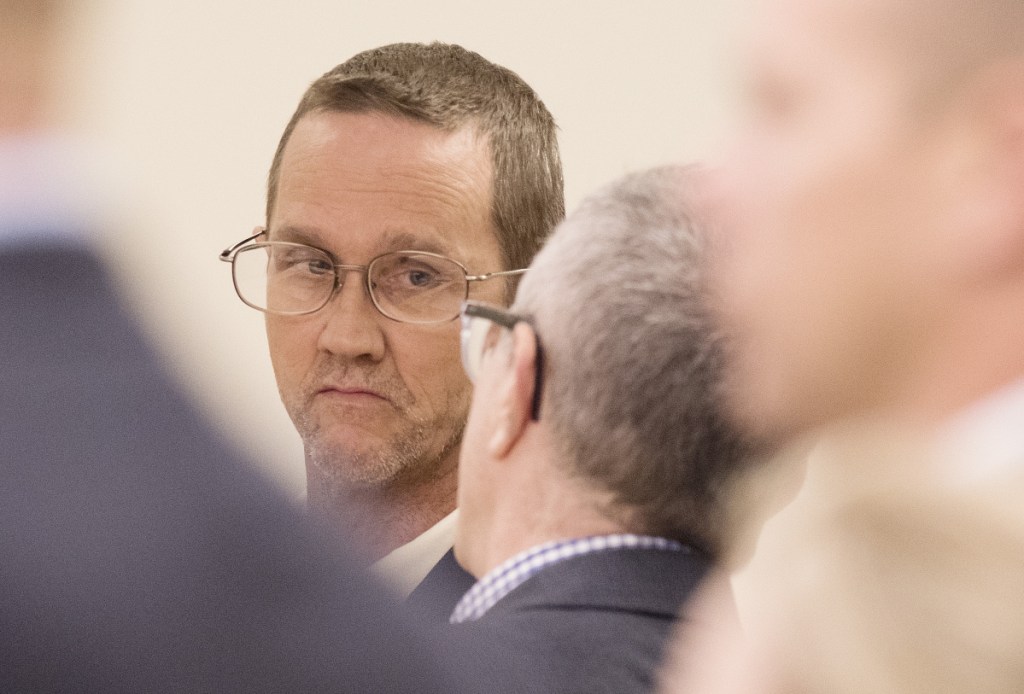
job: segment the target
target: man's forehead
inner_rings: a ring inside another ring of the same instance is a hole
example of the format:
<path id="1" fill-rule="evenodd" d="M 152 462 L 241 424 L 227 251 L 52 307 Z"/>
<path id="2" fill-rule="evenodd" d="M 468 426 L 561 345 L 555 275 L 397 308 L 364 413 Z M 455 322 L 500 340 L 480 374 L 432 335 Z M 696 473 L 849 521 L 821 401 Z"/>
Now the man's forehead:
<path id="1" fill-rule="evenodd" d="M 316 111 L 303 116 L 297 123 L 284 149 L 283 167 L 292 167 L 311 156 L 319 167 L 333 163 L 358 168 L 378 169 L 382 164 L 397 169 L 417 167 L 453 173 L 466 172 L 468 178 L 487 178 L 490 173 L 489 142 L 472 125 L 448 130 L 424 122 L 379 112 Z"/>
<path id="2" fill-rule="evenodd" d="M 277 184 L 274 217 L 284 214 L 277 224 L 293 224 L 285 208 L 313 203 L 322 207 L 381 204 L 393 211 L 392 217 L 442 217 L 454 215 L 479 218 L 472 221 L 481 222 L 489 219 L 491 196 L 491 167 L 488 152 L 472 130 L 447 133 L 429 125 L 379 114 L 317 113 L 302 118 L 287 143 Z"/>
<path id="3" fill-rule="evenodd" d="M 377 254 L 400 250 L 419 250 L 445 255 L 457 254 L 457 243 L 443 233 L 433 229 L 423 228 L 409 229 L 393 225 L 384 227 L 374 241 L 374 249 Z M 341 226 L 328 228 L 305 225 L 286 224 L 275 227 L 269 231 L 274 240 L 305 244 L 333 252 L 339 237 L 347 232 Z M 361 230 L 349 230 L 349 233 L 358 234 Z"/>

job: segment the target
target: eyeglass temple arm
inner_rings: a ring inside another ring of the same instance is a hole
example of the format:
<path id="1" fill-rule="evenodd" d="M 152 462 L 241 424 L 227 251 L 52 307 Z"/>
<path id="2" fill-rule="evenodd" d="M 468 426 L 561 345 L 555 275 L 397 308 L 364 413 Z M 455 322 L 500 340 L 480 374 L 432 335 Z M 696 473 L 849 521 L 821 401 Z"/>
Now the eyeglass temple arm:
<path id="1" fill-rule="evenodd" d="M 542 392 L 543 376 L 545 360 L 545 354 L 538 337 L 536 344 L 534 390 L 531 405 L 531 419 L 534 421 L 539 421 L 542 398 Z"/>
<path id="2" fill-rule="evenodd" d="M 464 301 L 461 312 L 467 316 L 474 317 L 482 317 L 510 330 L 518 323 L 525 320 L 525 319 L 506 310 L 490 306 L 486 304 L 472 301 Z"/>
<path id="3" fill-rule="evenodd" d="M 534 392 L 531 403 L 531 420 L 539 421 L 542 398 L 543 375 L 545 358 L 545 354 L 533 323 L 528 319 L 505 310 L 489 306 L 478 302 L 467 301 L 462 304 L 462 314 L 469 316 L 479 316 L 487 319 L 510 330 L 514 328 L 517 323 L 523 322 L 530 326 L 534 333 L 536 347 Z M 515 270 L 513 271 L 505 271 L 500 274 L 521 274 L 526 270 Z M 500 273 L 492 273 L 484 277 L 491 276 Z"/>
<path id="4" fill-rule="evenodd" d="M 517 269 L 513 270 L 499 271 L 477 275 L 467 275 L 467 281 L 480 281 L 492 278 L 492 277 L 509 276 L 521 275 L 527 272 L 527 269 Z"/>
<path id="5" fill-rule="evenodd" d="M 219 260 L 226 262 L 231 262 L 233 254 L 241 247 L 253 241 L 263 235 L 266 231 L 265 229 L 261 228 L 259 232 L 237 243 L 222 251 L 218 256 Z"/>

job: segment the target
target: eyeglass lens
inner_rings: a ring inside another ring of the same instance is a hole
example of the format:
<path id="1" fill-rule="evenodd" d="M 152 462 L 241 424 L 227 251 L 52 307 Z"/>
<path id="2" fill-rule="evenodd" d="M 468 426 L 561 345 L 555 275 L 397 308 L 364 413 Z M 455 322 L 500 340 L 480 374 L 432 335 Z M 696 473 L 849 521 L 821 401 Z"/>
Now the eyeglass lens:
<path id="1" fill-rule="evenodd" d="M 236 288 L 243 301 L 252 307 L 269 312 L 294 315 L 313 312 L 324 306 L 332 297 L 338 276 L 342 285 L 348 272 L 363 269 L 356 266 L 335 267 L 333 260 L 327 253 L 312 247 L 284 242 L 271 242 L 241 249 L 235 256 L 233 273 Z M 464 269 L 452 260 L 431 254 L 402 251 L 383 255 L 373 260 L 367 269 L 367 284 L 371 299 L 381 313 L 398 321 L 426 323 L 447 321 L 457 317 L 461 302 L 466 298 L 468 285 Z"/>
<path id="2" fill-rule="evenodd" d="M 462 319 L 461 342 L 461 354 L 464 368 L 470 380 L 475 381 L 480 370 L 485 352 L 495 344 L 498 334 L 503 328 L 484 316 L 472 316 L 463 314 Z"/>
<path id="3" fill-rule="evenodd" d="M 370 292 L 381 311 L 386 315 L 402 320 L 419 321 L 434 321 L 449 320 L 458 315 L 461 304 L 467 297 L 467 282 L 465 273 L 461 266 L 443 257 L 430 255 L 406 253 L 392 253 L 378 258 L 372 263 L 369 272 Z"/>

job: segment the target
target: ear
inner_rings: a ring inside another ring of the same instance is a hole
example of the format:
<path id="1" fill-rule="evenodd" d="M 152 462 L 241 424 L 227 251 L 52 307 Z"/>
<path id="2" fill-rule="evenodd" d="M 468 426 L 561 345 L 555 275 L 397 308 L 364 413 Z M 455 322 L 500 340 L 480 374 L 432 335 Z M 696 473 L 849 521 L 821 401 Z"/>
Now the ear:
<path id="1" fill-rule="evenodd" d="M 495 458 L 505 458 L 521 438 L 530 422 L 537 364 L 536 339 L 533 328 L 524 322 L 519 322 L 512 330 L 512 352 L 509 367 L 496 391 L 496 395 L 499 399 L 497 406 L 497 420 L 488 445 L 488 452 Z"/>
<path id="2" fill-rule="evenodd" d="M 1024 60 L 1014 60 L 996 64 L 981 73 L 969 94 L 964 144 L 973 149 L 973 153 L 960 161 L 955 180 L 951 180 L 950 199 L 958 201 L 949 222 L 958 239 L 951 249 L 958 257 L 959 266 L 971 273 L 969 280 L 988 282 L 1001 280 L 1008 272 L 1020 276 L 1024 271 Z"/>

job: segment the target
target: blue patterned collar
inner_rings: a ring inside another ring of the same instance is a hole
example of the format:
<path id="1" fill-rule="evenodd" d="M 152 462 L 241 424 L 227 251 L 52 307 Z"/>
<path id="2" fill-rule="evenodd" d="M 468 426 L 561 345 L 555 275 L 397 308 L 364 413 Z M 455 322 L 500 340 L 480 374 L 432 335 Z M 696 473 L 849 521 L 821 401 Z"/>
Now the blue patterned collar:
<path id="1" fill-rule="evenodd" d="M 654 549 L 668 551 L 691 551 L 686 545 L 666 538 L 628 534 L 613 534 L 554 541 L 533 547 L 514 556 L 486 574 L 459 601 L 448 620 L 453 624 L 477 620 L 506 595 L 545 568 L 569 558 L 600 551 L 622 549 Z"/>

